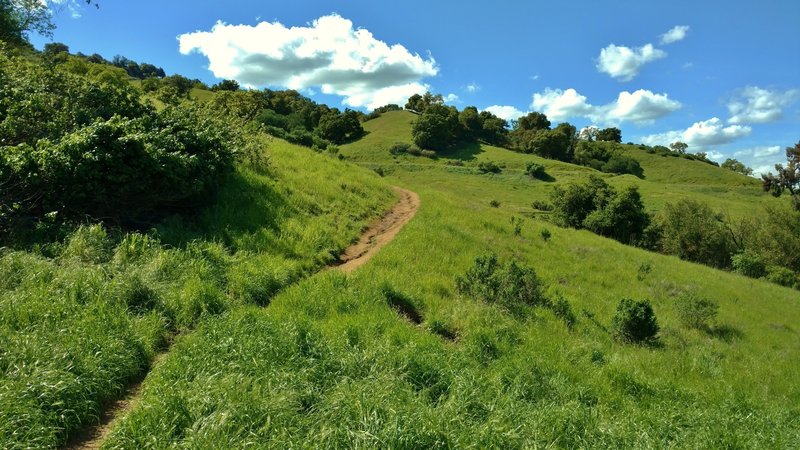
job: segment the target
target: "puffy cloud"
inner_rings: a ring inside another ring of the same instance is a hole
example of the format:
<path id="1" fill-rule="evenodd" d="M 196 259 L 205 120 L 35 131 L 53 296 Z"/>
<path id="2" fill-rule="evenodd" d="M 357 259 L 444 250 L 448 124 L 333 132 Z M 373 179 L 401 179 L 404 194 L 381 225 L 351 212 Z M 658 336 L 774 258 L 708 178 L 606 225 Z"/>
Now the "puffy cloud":
<path id="1" fill-rule="evenodd" d="M 656 119 L 664 116 L 682 107 L 680 102 L 669 99 L 668 94 L 656 94 L 650 91 L 641 89 L 634 92 L 622 91 L 614 102 L 605 105 L 597 106 L 588 103 L 587 98 L 573 89 L 562 90 L 549 88 L 533 95 L 532 109 L 545 113 L 552 121 L 561 121 L 575 117 L 585 117 L 597 123 L 610 124 L 618 124 L 624 122 L 633 122 L 639 124 L 651 123 Z"/>
<path id="2" fill-rule="evenodd" d="M 453 93 L 450 93 L 443 97 L 443 98 L 445 102 L 450 103 L 455 103 L 459 101 L 459 96 Z"/>
<path id="3" fill-rule="evenodd" d="M 480 86 L 476 83 L 472 83 L 466 86 L 466 88 L 467 92 L 472 93 L 474 93 L 480 90 Z"/>
<path id="4" fill-rule="evenodd" d="M 300 90 L 315 87 L 324 93 L 344 96 L 343 103 L 350 106 L 373 108 L 389 103 L 403 103 L 412 94 L 426 92 L 427 86 L 421 80 L 439 73 L 433 57 L 426 59 L 398 44 L 390 45 L 376 39 L 367 29 L 354 29 L 351 21 L 334 14 L 321 17 L 308 26 L 288 28 L 280 23 L 262 22 L 256 25 L 230 25 L 219 22 L 209 31 L 199 31 L 179 35 L 180 53 L 187 54 L 196 51 L 208 57 L 210 69 L 217 78 L 234 79 L 248 86 L 273 86 Z"/>
<path id="5" fill-rule="evenodd" d="M 566 90 L 554 89 L 546 88 L 542 93 L 534 93 L 531 107 L 533 110 L 542 112 L 552 121 L 562 121 L 572 117 L 584 117 L 592 114 L 594 107 L 587 102 L 585 96 L 581 95 L 574 89 L 570 88 Z"/>
<path id="6" fill-rule="evenodd" d="M 793 89 L 782 92 L 778 91 L 773 91 L 753 86 L 749 86 L 741 90 L 728 104 L 728 109 L 731 115 L 729 122 L 733 124 L 762 123 L 770 122 L 778 120 L 782 117 L 784 108 L 789 106 L 800 98 L 800 90 Z"/>
<path id="7" fill-rule="evenodd" d="M 603 107 L 598 108 L 598 113 L 593 120 L 597 121 L 614 122 L 621 122 L 628 121 L 640 124 L 652 123 L 656 119 L 664 116 L 681 108 L 682 106 L 680 102 L 669 99 L 667 94 L 656 94 L 647 90 L 640 89 L 632 93 L 625 91 L 621 92 L 615 102 Z"/>
<path id="8" fill-rule="evenodd" d="M 642 140 L 643 143 L 649 145 L 667 145 L 673 142 L 680 141 L 684 142 L 691 146 L 709 146 L 729 143 L 739 138 L 747 136 L 752 132 L 751 128 L 747 126 L 735 125 L 725 126 L 723 121 L 716 117 L 695 123 L 685 130 L 676 130 L 663 133 L 646 136 Z"/>
<path id="9" fill-rule="evenodd" d="M 498 105 L 493 105 L 483 109 L 489 112 L 500 118 L 507 120 L 514 120 L 520 117 L 526 113 L 512 106 Z"/>
<path id="10" fill-rule="evenodd" d="M 611 44 L 601 50 L 596 66 L 599 71 L 608 74 L 613 78 L 623 81 L 630 81 L 638 74 L 642 66 L 650 62 L 666 57 L 667 53 L 662 50 L 656 48 L 651 44 L 647 44 L 642 47 L 632 48 Z"/>
<path id="11" fill-rule="evenodd" d="M 690 28 L 691 27 L 683 25 L 679 25 L 674 27 L 665 33 L 660 36 L 660 43 L 663 45 L 669 44 L 685 39 L 686 35 Z"/>

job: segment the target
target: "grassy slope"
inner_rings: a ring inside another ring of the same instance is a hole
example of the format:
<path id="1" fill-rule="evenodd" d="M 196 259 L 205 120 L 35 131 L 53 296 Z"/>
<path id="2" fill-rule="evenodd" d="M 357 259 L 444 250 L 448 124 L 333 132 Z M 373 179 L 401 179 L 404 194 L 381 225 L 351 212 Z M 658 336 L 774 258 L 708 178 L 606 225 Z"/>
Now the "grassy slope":
<path id="1" fill-rule="evenodd" d="M 788 447 L 800 433 L 798 422 L 800 337 L 795 325 L 800 314 L 797 291 L 619 244 L 584 231 L 562 229 L 528 217 L 516 236 L 510 219 L 529 209 L 530 200 L 547 192 L 550 183 L 530 180 L 516 172 L 527 159 L 544 162 L 557 183 L 582 177 L 589 169 L 485 147 L 474 158 L 501 161 L 509 168 L 501 175 L 477 175 L 468 168 L 447 168 L 440 163 L 412 157 L 392 160 L 385 151 L 408 124 L 407 113 L 391 113 L 398 123 L 369 121 L 370 136 L 341 150 L 347 157 L 388 169 L 391 181 L 420 193 L 423 205 L 414 220 L 367 265 L 349 277 L 331 271 L 307 279 L 278 295 L 267 309 L 244 308 L 229 316 L 205 322 L 197 332 L 182 341 L 148 381 L 142 402 L 113 433 L 108 446 L 138 447 L 153 443 L 214 448 L 241 446 L 399 448 L 476 447 Z M 532 265 L 551 289 L 567 298 L 578 315 L 578 324 L 571 333 L 548 311 L 538 310 L 523 319 L 455 293 L 453 277 L 464 272 L 476 255 L 490 249 L 505 258 L 516 257 Z M 650 298 L 662 327 L 660 348 L 619 345 L 605 330 L 619 298 Z M 717 325 L 709 332 L 686 329 L 677 322 L 674 297 L 690 290 L 721 305 Z M 414 326 L 388 306 L 388 299 L 403 297 L 424 317 L 421 326 Z M 744 212 L 766 198 L 756 194 L 741 200 L 717 200 Z M 644 160 L 645 174 L 657 179 L 657 162 Z M 711 185 L 733 184 L 741 179 L 722 176 Z M 692 195 L 692 187 L 674 185 L 680 195 Z M 540 237 L 544 227 L 553 232 L 549 242 Z M 444 329 L 457 336 L 455 340 L 441 338 Z M 490 208 L 488 199 L 500 200 L 500 208 Z M 640 182 L 648 202 L 647 183 Z M 382 129 L 391 137 L 381 141 Z"/>
<path id="2" fill-rule="evenodd" d="M 360 234 L 361 228 L 394 201 L 394 194 L 374 173 L 278 140 L 267 145 L 272 164 L 267 175 L 240 166 L 222 188 L 218 198 L 193 220 L 170 219 L 150 235 L 108 236 L 101 227 L 82 228 L 63 245 L 46 249 L 57 256 L 50 258 L 31 252 L 1 250 L 0 261 L 0 448 L 30 447 L 43 448 L 60 445 L 71 434 L 97 419 L 100 405 L 120 395 L 126 383 L 143 375 L 156 353 L 171 333 L 188 330 L 210 317 L 249 304 L 266 304 L 275 293 L 328 263 Z"/>
<path id="3" fill-rule="evenodd" d="M 513 191 L 507 200 L 522 208 L 529 207 L 532 200 L 546 200 L 553 186 L 578 180 L 584 179 L 588 173 L 594 173 L 607 178 L 612 185 L 618 186 L 637 185 L 651 210 L 658 211 L 666 203 L 689 197 L 707 202 L 717 209 L 738 216 L 748 214 L 763 204 L 778 201 L 762 191 L 758 180 L 715 167 L 705 163 L 672 157 L 663 157 L 649 154 L 635 146 L 623 145 L 625 152 L 639 161 L 644 170 L 644 180 L 630 175 L 616 176 L 604 174 L 585 167 L 518 153 L 487 145 L 472 145 L 441 153 L 441 158 L 435 161 L 424 157 L 406 156 L 394 157 L 387 152 L 394 142 L 411 142 L 410 131 L 415 115 L 406 111 L 388 112 L 378 118 L 365 123 L 364 128 L 369 134 L 359 141 L 342 147 L 341 152 L 351 160 L 372 167 L 382 167 L 386 172 L 398 167 L 408 170 L 425 171 L 416 175 L 449 184 L 449 177 L 442 171 L 474 173 L 473 171 L 445 166 L 448 159 L 462 160 L 468 168 L 481 161 L 493 161 L 506 167 L 502 174 L 492 177 L 501 184 L 510 183 Z M 526 161 L 534 161 L 544 165 L 548 174 L 554 178 L 553 182 L 531 182 L 523 173 Z"/>

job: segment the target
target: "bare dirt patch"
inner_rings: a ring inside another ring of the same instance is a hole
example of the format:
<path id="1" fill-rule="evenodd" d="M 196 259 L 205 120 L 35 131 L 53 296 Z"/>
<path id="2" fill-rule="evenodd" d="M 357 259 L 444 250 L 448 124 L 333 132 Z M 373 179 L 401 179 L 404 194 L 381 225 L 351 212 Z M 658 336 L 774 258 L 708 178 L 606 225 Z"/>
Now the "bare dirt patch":
<path id="1" fill-rule="evenodd" d="M 394 186 L 395 191 L 400 195 L 400 199 L 396 205 L 382 217 L 368 227 L 361 237 L 358 242 L 345 249 L 337 262 L 333 264 L 340 270 L 347 273 L 351 272 L 360 267 L 372 258 L 381 248 L 395 237 L 405 224 L 411 220 L 418 210 L 420 203 L 419 197 L 416 193 Z"/>

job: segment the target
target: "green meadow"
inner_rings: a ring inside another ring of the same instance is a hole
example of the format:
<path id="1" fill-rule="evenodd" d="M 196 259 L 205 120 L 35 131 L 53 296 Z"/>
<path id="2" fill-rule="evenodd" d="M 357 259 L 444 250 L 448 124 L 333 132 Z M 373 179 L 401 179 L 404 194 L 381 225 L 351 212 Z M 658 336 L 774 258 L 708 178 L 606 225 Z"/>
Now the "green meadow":
<path id="1" fill-rule="evenodd" d="M 533 200 L 546 199 L 552 186 L 580 179 L 594 170 L 486 146 L 452 152 L 436 160 L 408 156 L 392 158 L 387 149 L 397 140 L 407 140 L 411 113 L 394 112 L 364 123 L 369 135 L 341 149 L 347 160 L 384 173 L 383 186 L 396 185 L 418 192 L 422 204 L 415 218 L 365 266 L 350 275 L 328 270 L 296 282 L 260 306 L 245 304 L 201 322 L 194 331 L 180 335 L 168 355 L 146 376 L 142 398 L 112 429 L 106 448 L 237 448 L 249 446 L 277 448 L 529 448 L 533 447 L 654 448 L 785 448 L 795 446 L 800 435 L 798 373 L 798 293 L 792 289 L 627 246 L 585 231 L 555 227 L 529 207 Z M 748 179 L 699 162 L 635 153 L 644 168 L 644 180 L 629 176 L 609 177 L 611 185 L 638 184 L 648 208 L 657 209 L 665 202 L 684 197 L 708 199 L 713 205 L 742 215 L 772 200 Z M 495 252 L 502 261 L 514 260 L 536 269 L 549 297 L 566 299 L 576 320 L 571 327 L 549 309 L 532 307 L 518 314 L 458 293 L 454 281 L 484 252 Z M 651 300 L 661 328 L 657 345 L 620 344 L 608 331 L 615 306 L 622 297 Z M 717 302 L 720 312 L 710 328 L 690 329 L 679 321 L 677 299 L 688 293 Z M 543 163 L 552 181 L 533 180 L 521 172 L 528 159 Z M 473 165 L 484 159 L 506 166 L 500 174 L 480 174 Z M 346 173 L 363 173 L 358 167 L 336 163 Z M 461 159 L 464 166 L 446 165 L 446 159 Z"/>

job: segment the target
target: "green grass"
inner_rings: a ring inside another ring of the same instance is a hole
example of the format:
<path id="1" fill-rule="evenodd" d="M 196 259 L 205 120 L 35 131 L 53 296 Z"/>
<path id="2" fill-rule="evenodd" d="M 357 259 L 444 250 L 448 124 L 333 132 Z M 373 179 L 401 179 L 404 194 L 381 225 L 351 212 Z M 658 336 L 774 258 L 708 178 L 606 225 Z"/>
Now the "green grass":
<path id="1" fill-rule="evenodd" d="M 792 447 L 800 434 L 800 388 L 795 381 L 800 373 L 800 337 L 795 325 L 800 317 L 800 299 L 794 290 L 616 243 L 583 230 L 563 229 L 529 215 L 531 200 L 545 195 L 554 184 L 580 179 L 592 170 L 487 147 L 468 158 L 466 167 L 447 167 L 442 162 L 410 157 L 394 158 L 378 148 L 380 118 L 366 123 L 372 133 L 363 140 L 342 148 L 343 153 L 369 167 L 385 167 L 389 181 L 419 193 L 423 204 L 414 219 L 366 265 L 351 275 L 328 271 L 301 281 L 275 296 L 267 308 L 237 307 L 230 314 L 205 320 L 196 331 L 184 337 L 146 380 L 142 402 L 111 432 L 108 448 L 168 447 L 215 448 L 245 447 L 386 448 L 489 448 L 574 447 L 713 448 Z M 571 331 L 549 309 L 539 308 L 521 316 L 456 292 L 454 281 L 483 251 L 495 251 L 502 260 L 515 259 L 534 268 L 547 286 L 548 296 L 566 298 L 578 319 Z M 618 344 L 607 331 L 617 304 L 622 297 L 651 300 L 661 328 L 658 346 Z M 678 300 L 687 292 L 719 304 L 719 315 L 710 329 L 692 329 L 681 323 Z M 555 182 L 533 181 L 520 172 L 525 160 L 543 162 Z M 507 165 L 500 175 L 479 175 L 470 164 L 485 158 Z M 739 202 L 718 199 L 713 190 L 706 194 L 720 205 L 738 205 L 741 212 L 767 198 L 759 194 Z M 657 181 L 612 177 L 614 183 L 640 182 L 646 200 Z M 394 306 L 399 299 L 422 318 L 418 326 Z M 716 187 L 740 181 L 724 174 L 707 185 Z M 643 162 L 645 172 L 658 179 L 656 163 Z M 695 196 L 692 185 L 675 195 Z M 552 234 L 548 241 L 541 237 L 545 228 Z M 513 229 L 524 216 L 519 235 Z"/>
<path id="2" fill-rule="evenodd" d="M 278 291 L 334 260 L 338 253 L 358 236 L 362 227 L 394 201 L 394 194 L 375 174 L 281 141 L 268 142 L 262 137 L 262 144 L 267 147 L 272 162 L 268 173 L 259 173 L 241 166 L 227 181 L 210 207 L 198 212 L 196 217 L 172 218 L 146 234 L 109 235 L 101 226 L 81 227 L 62 244 L 46 246 L 48 257 L 32 252 L 3 249 L 0 262 L 0 448 L 56 447 L 77 431 L 98 420 L 101 406 L 119 396 L 128 383 L 143 376 L 157 351 L 164 347 L 170 335 L 191 329 L 214 316 L 246 304 L 266 305 Z"/>

